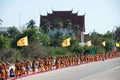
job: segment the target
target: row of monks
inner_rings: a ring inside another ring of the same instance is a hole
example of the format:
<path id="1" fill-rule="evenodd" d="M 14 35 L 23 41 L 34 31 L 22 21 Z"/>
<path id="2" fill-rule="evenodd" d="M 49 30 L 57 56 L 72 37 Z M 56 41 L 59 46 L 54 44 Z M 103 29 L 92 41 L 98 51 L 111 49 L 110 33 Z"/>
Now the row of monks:
<path id="1" fill-rule="evenodd" d="M 117 53 L 98 53 L 94 55 L 90 54 L 88 54 L 81 56 L 77 55 L 71 56 L 67 56 L 57 57 L 54 61 L 53 57 L 49 56 L 50 57 L 46 57 L 43 59 L 37 58 L 39 59 L 33 59 L 32 61 L 28 60 L 23 61 L 25 62 L 18 60 L 16 60 L 15 65 L 14 63 L 15 69 L 14 68 L 15 77 L 16 77 L 25 75 L 33 73 L 34 74 L 36 72 L 38 72 L 50 70 L 57 69 L 65 67 L 73 66 L 86 63 L 97 61 L 103 61 L 107 59 L 115 58 L 116 57 L 120 57 L 120 53 L 119 52 Z M 4 62 L 0 64 L 0 80 L 6 80 L 9 76 L 10 72 L 9 74 L 9 67 L 11 66 L 8 62 Z"/>

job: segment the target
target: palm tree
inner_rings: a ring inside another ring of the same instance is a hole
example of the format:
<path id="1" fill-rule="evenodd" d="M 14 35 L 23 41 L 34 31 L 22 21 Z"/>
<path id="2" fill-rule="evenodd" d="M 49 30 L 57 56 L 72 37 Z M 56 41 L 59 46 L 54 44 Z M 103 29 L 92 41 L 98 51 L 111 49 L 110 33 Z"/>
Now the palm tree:
<path id="1" fill-rule="evenodd" d="M 73 28 L 73 32 L 75 33 L 75 37 L 78 33 L 79 31 L 79 25 L 75 25 Z"/>
<path id="2" fill-rule="evenodd" d="M 63 27 L 68 29 L 69 31 L 71 28 L 72 24 L 70 20 L 68 19 L 64 21 L 63 26 Z"/>
<path id="3" fill-rule="evenodd" d="M 72 34 L 71 29 L 72 24 L 70 20 L 68 19 L 66 20 L 65 20 L 63 24 L 63 28 L 68 30 L 68 35 L 72 36 L 73 32 Z"/>
<path id="4" fill-rule="evenodd" d="M 63 24 L 62 20 L 60 18 L 56 18 L 54 21 L 55 28 L 56 26 L 58 29 L 62 28 Z"/>
<path id="5" fill-rule="evenodd" d="M 44 19 L 41 23 L 41 27 L 44 31 L 44 33 L 48 34 L 49 30 L 50 32 L 51 25 L 49 21 L 50 20 Z"/>
<path id="6" fill-rule="evenodd" d="M 27 29 L 32 28 L 36 28 L 35 24 L 36 24 L 34 20 L 32 18 L 27 24 Z"/>

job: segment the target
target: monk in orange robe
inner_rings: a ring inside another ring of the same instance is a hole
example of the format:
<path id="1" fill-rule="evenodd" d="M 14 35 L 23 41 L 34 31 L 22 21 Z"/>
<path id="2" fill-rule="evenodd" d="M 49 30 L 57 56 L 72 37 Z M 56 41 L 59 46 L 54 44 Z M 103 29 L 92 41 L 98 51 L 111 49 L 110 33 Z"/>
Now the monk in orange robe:
<path id="1" fill-rule="evenodd" d="M 34 59 L 32 63 L 32 70 L 34 74 L 36 70 L 36 60 Z"/>
<path id="2" fill-rule="evenodd" d="M 30 64 L 31 66 L 30 60 L 26 60 L 25 65 L 25 69 L 27 74 L 29 74 L 30 70 Z"/>
<path id="3" fill-rule="evenodd" d="M 61 65 L 60 60 L 61 59 L 57 58 L 55 63 L 56 67 L 56 69 L 60 68 Z"/>
<path id="4" fill-rule="evenodd" d="M 18 77 L 20 72 L 20 61 L 18 60 L 16 60 L 15 67 L 15 76 Z"/>
<path id="5" fill-rule="evenodd" d="M 1 80 L 5 80 L 5 67 L 6 65 L 3 61 L 1 65 L 0 64 L 1 73 L 2 71 L 1 76 Z"/>
<path id="6" fill-rule="evenodd" d="M 7 61 L 5 64 L 6 64 L 5 69 L 5 79 L 7 80 L 9 73 L 9 69 L 10 65 Z"/>
<path id="7" fill-rule="evenodd" d="M 20 63 L 20 68 L 21 66 L 20 73 L 21 76 L 25 74 L 25 65 L 23 61 L 21 62 Z"/>
<path id="8" fill-rule="evenodd" d="M 53 57 L 50 57 L 50 61 L 51 65 L 50 63 L 50 68 L 52 71 L 54 63 Z"/>
<path id="9" fill-rule="evenodd" d="M 42 59 L 38 58 L 38 71 L 43 71 L 44 69 L 44 64 L 43 66 L 44 62 Z"/>

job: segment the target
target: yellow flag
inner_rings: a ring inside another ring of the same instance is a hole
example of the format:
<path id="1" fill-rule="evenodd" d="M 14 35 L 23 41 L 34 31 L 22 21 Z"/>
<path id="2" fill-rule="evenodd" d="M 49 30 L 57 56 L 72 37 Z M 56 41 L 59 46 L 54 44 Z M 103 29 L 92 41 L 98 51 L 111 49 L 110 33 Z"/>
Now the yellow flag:
<path id="1" fill-rule="evenodd" d="M 85 44 L 88 46 L 91 46 L 92 45 L 91 41 L 89 41 Z"/>
<path id="2" fill-rule="evenodd" d="M 28 37 L 26 36 L 22 38 L 17 41 L 17 46 L 28 46 Z"/>
<path id="3" fill-rule="evenodd" d="M 102 43 L 103 46 L 106 46 L 106 42 L 104 40 Z"/>
<path id="4" fill-rule="evenodd" d="M 70 46 L 70 38 L 66 39 L 62 42 L 62 47 Z"/>
<path id="5" fill-rule="evenodd" d="M 120 44 L 118 43 L 116 43 L 116 47 L 120 47 Z"/>

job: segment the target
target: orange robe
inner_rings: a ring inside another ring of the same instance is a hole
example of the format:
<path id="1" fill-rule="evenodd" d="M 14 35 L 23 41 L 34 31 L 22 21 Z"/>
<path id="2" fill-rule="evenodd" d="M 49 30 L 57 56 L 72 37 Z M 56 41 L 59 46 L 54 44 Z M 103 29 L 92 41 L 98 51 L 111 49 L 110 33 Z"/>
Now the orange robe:
<path id="1" fill-rule="evenodd" d="M 15 73 L 16 77 L 18 77 L 20 72 L 20 62 L 16 62 L 15 65 Z"/>
<path id="2" fill-rule="evenodd" d="M 3 72 L 2 71 L 2 64 L 0 64 L 0 72 Z M 1 78 L 2 73 L 0 73 L 0 80 Z"/>
<path id="3" fill-rule="evenodd" d="M 61 65 L 59 60 L 56 60 L 55 66 L 56 64 L 56 69 L 60 68 Z"/>
<path id="4" fill-rule="evenodd" d="M 35 59 L 32 63 L 32 70 L 34 74 L 36 70 L 35 71 L 36 67 L 36 62 Z"/>
<path id="5" fill-rule="evenodd" d="M 9 68 L 10 64 L 6 64 L 5 69 L 5 77 L 7 80 L 9 73 Z"/>
<path id="6" fill-rule="evenodd" d="M 49 66 L 47 65 L 49 65 L 49 61 L 47 57 L 44 61 L 45 62 L 44 66 L 45 70 L 48 70 Z"/>
<path id="7" fill-rule="evenodd" d="M 27 60 L 25 66 L 26 66 L 25 69 L 27 74 L 29 74 L 30 70 L 30 62 L 31 61 Z"/>
<path id="8" fill-rule="evenodd" d="M 20 64 L 21 70 L 20 71 L 20 75 L 24 75 L 25 71 L 24 69 L 25 67 L 24 63 L 21 62 L 21 66 Z"/>
<path id="9" fill-rule="evenodd" d="M 43 65 L 44 63 L 42 59 L 40 59 L 38 60 L 39 64 L 38 69 L 39 71 L 43 71 L 44 67 Z"/>
<path id="10" fill-rule="evenodd" d="M 0 65 L 2 73 L 1 74 L 1 79 L 4 80 L 5 78 L 5 63 L 3 63 L 2 65 L 1 63 L 1 67 Z"/>

